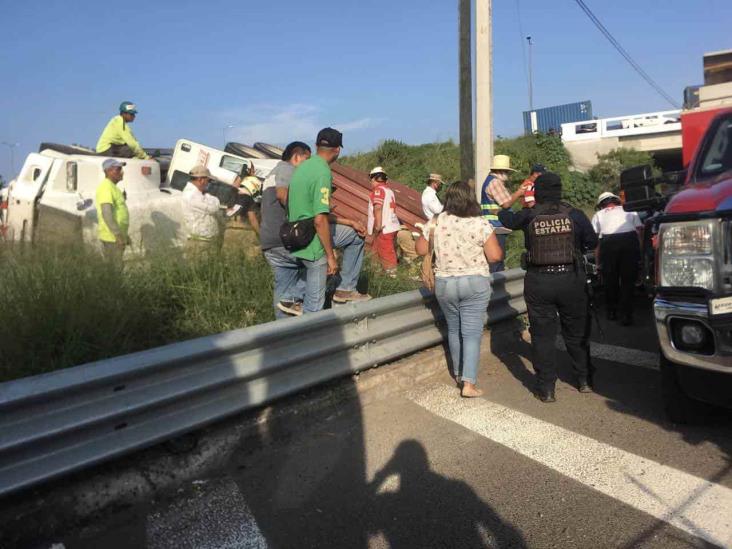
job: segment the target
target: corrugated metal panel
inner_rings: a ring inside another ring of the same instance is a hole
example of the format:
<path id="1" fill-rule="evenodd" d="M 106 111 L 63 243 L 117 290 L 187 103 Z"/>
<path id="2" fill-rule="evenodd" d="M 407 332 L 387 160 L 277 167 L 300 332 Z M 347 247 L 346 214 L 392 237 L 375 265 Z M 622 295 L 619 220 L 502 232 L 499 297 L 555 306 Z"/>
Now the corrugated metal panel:
<path id="1" fill-rule="evenodd" d="M 570 122 L 574 122 L 592 119 L 592 105 L 590 100 L 538 109 L 534 110 L 536 117 L 536 127 L 532 128 L 531 119 L 531 111 L 524 111 L 523 116 L 524 126 L 526 135 L 536 131 L 544 133 L 548 133 L 552 130 L 558 133 L 561 129 L 561 124 Z"/>
<path id="2" fill-rule="evenodd" d="M 331 204 L 333 213 L 351 219 L 360 221 L 366 226 L 369 195 L 371 191 L 371 184 L 368 174 L 340 164 L 334 163 L 331 167 L 334 175 L 333 182 L 333 190 Z M 412 231 L 417 231 L 415 224 L 425 222 L 421 204 L 421 193 L 392 179 L 389 184 L 395 195 L 398 219 Z M 273 158 L 281 157 L 282 150 L 278 147 L 262 143 L 255 143 L 254 147 L 239 144 L 235 144 L 239 150 L 245 153 L 253 151 L 258 154 Z M 235 154 L 243 154 L 234 150 Z M 369 238 L 366 243 L 371 243 Z"/>

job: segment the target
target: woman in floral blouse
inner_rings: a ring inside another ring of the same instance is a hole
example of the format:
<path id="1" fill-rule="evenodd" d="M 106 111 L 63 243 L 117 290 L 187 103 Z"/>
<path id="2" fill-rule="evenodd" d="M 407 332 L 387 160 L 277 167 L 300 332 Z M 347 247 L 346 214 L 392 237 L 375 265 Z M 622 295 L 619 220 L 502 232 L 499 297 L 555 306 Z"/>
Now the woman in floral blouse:
<path id="1" fill-rule="evenodd" d="M 429 254 L 429 234 L 434 230 L 435 270 L 435 295 L 446 319 L 448 328 L 448 342 L 452 363 L 453 374 L 458 385 L 462 384 L 461 395 L 465 397 L 476 397 L 483 394 L 476 386 L 480 347 L 491 291 L 488 262 L 501 261 L 503 254 L 490 223 L 482 218 L 480 207 L 475 198 L 472 188 L 466 182 L 455 182 L 446 190 L 444 211 L 425 225 L 424 234 L 416 243 L 417 252 L 421 255 Z"/>

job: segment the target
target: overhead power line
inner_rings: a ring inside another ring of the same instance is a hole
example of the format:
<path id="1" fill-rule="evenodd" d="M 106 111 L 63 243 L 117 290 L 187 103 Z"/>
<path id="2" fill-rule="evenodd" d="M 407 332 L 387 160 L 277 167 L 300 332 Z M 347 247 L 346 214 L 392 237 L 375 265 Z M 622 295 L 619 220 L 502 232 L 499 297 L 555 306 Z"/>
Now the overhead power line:
<path id="1" fill-rule="evenodd" d="M 610 42 L 621 55 L 648 84 L 660 95 L 675 108 L 680 108 L 680 105 L 655 82 L 619 43 L 602 23 L 587 6 L 583 0 L 574 0 L 601 32 Z"/>

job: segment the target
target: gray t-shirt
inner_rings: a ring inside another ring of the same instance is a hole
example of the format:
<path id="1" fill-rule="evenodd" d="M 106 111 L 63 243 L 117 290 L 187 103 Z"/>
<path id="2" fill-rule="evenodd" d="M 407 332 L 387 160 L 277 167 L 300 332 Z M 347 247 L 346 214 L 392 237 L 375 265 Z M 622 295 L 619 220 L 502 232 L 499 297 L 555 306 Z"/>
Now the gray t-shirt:
<path id="1" fill-rule="evenodd" d="M 280 161 L 270 173 L 264 181 L 262 189 L 261 211 L 260 242 L 262 250 L 283 246 L 279 233 L 281 226 L 287 219 L 287 214 L 285 209 L 277 199 L 276 188 L 289 188 L 291 178 L 295 168 L 288 162 Z"/>

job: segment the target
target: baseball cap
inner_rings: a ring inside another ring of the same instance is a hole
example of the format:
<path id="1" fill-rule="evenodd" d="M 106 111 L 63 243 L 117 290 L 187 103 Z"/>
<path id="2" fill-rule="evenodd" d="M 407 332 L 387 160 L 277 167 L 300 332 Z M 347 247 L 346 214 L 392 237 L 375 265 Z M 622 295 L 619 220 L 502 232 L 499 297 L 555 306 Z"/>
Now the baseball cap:
<path id="1" fill-rule="evenodd" d="M 119 109 L 120 113 L 124 113 L 135 114 L 138 112 L 135 104 L 129 101 L 124 101 L 120 104 Z"/>
<path id="2" fill-rule="evenodd" d="M 206 177 L 210 179 L 213 179 L 209 170 L 204 165 L 198 165 L 190 170 L 189 175 L 195 178 L 202 177 Z"/>
<path id="3" fill-rule="evenodd" d="M 535 173 L 536 172 L 540 173 L 544 173 L 547 171 L 545 166 L 542 164 L 538 163 L 531 166 L 531 173 Z"/>
<path id="4" fill-rule="evenodd" d="M 105 171 L 109 169 L 118 167 L 122 167 L 126 165 L 126 163 L 118 160 L 110 158 L 105 160 L 102 165 Z"/>
<path id="5" fill-rule="evenodd" d="M 342 133 L 335 129 L 327 127 L 317 133 L 316 146 L 331 147 L 343 147 L 342 138 Z"/>

